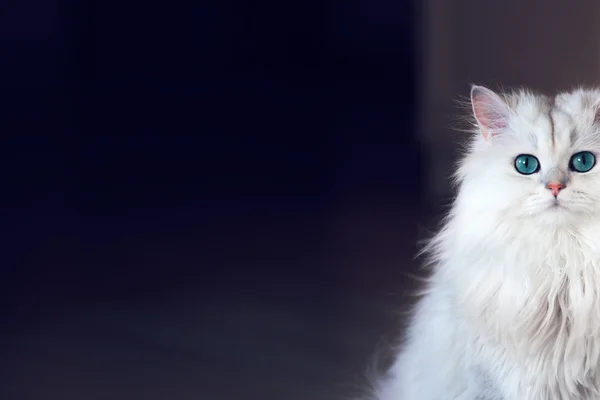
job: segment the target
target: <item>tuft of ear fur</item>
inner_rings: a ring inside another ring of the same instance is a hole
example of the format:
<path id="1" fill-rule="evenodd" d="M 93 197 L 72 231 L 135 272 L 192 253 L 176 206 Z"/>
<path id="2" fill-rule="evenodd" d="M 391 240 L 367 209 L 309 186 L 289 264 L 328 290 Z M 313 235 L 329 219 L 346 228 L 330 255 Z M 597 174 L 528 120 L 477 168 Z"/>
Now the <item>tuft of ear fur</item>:
<path id="1" fill-rule="evenodd" d="M 504 100 L 497 94 L 493 91 L 483 86 L 473 85 L 470 96 L 473 113 L 482 134 L 486 138 L 496 135 L 502 132 L 508 125 L 510 114 L 510 109 Z"/>

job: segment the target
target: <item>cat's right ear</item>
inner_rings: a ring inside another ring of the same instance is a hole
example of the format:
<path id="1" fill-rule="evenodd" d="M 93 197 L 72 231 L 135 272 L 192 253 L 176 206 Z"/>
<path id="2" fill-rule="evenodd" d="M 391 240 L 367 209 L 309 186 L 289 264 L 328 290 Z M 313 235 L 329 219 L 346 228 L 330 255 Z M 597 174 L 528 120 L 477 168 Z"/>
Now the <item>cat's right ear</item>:
<path id="1" fill-rule="evenodd" d="M 482 135 L 487 139 L 502 132 L 508 125 L 510 114 L 510 110 L 504 99 L 493 91 L 485 87 L 481 86 L 473 85 L 471 91 L 470 97 L 474 116 L 479 126 Z"/>

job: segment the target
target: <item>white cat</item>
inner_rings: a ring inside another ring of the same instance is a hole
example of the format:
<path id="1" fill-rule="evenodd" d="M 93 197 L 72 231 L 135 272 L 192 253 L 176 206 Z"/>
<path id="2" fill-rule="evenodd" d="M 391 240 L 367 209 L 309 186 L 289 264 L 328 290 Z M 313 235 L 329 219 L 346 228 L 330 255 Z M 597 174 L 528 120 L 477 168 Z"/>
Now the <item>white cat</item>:
<path id="1" fill-rule="evenodd" d="M 600 157 L 600 90 L 577 89 L 551 98 L 522 90 L 501 95 L 481 86 L 473 86 L 471 96 L 475 133 L 455 176 L 460 190 L 443 228 L 426 248 L 434 270 L 427 288 L 414 313 L 404 341 L 390 370 L 375 385 L 372 398 L 378 400 L 543 400 L 600 399 L 600 166 L 596 166 L 596 157 Z"/>

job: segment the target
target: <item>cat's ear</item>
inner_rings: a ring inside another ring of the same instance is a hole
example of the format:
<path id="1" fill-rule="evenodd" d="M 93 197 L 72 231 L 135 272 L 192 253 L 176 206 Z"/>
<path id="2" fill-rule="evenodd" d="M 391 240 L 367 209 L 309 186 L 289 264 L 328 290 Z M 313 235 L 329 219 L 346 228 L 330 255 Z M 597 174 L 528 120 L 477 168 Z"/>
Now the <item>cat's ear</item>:
<path id="1" fill-rule="evenodd" d="M 482 135 L 486 138 L 499 134 L 508 126 L 510 115 L 510 110 L 504 99 L 494 92 L 486 87 L 474 85 L 471 90 L 470 99 L 474 116 L 480 128 Z"/>

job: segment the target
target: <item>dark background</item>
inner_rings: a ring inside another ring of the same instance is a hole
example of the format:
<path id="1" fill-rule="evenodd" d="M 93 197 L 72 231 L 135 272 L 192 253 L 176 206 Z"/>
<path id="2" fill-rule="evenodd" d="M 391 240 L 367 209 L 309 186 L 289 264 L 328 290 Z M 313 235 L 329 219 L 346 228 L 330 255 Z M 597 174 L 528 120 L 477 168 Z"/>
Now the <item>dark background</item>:
<path id="1" fill-rule="evenodd" d="M 333 382 L 362 382 L 358 374 L 376 347 L 382 324 L 358 316 L 365 296 L 392 287 L 397 293 L 413 251 L 422 192 L 423 153 L 416 139 L 418 64 L 416 1 L 285 2 L 207 1 L 191 3 L 124 3 L 27 0 L 0 5 L 0 130 L 4 136 L 2 201 L 4 257 L 0 274 L 0 294 L 5 348 L 1 389 L 10 399 L 125 398 L 292 398 L 291 393 L 317 400 Z M 249 380 L 233 386 L 214 383 L 237 374 Z M 239 314 L 250 319 L 242 323 L 218 322 Z M 178 348 L 180 358 L 163 355 L 164 348 Z M 371 333 L 346 344 L 353 331 Z M 298 353 L 276 350 L 277 343 L 289 345 Z M 161 337 L 157 327 L 177 327 Z M 174 369 L 178 378 L 160 381 Z M 284 382 L 276 389 L 274 370 Z M 229 338 L 220 348 L 215 340 Z M 331 368 L 319 356 L 333 360 Z M 180 325 L 168 319 L 177 314 Z"/>
<path id="2" fill-rule="evenodd" d="M 212 286 L 216 277 L 234 272 L 205 264 L 186 269 L 175 262 L 165 271 L 142 262 L 122 263 L 112 258 L 116 242 L 125 253 L 130 241 L 156 240 L 175 241 L 178 235 L 199 235 L 195 247 L 208 251 L 225 244 L 211 231 L 222 223 L 236 224 L 236 235 L 244 235 L 244 217 L 277 216 L 278 220 L 327 211 L 343 203 L 361 202 L 378 197 L 418 205 L 421 194 L 421 154 L 415 138 L 417 72 L 414 23 L 418 9 L 410 2 L 337 3 L 225 2 L 210 1 L 184 5 L 151 3 L 143 5 L 101 3 L 69 2 L 43 6 L 41 2 L 15 3 L 4 12 L 4 20 L 11 22 L 0 45 L 3 58 L 1 65 L 2 131 L 8 139 L 4 148 L 5 181 L 3 201 L 7 250 L 10 257 L 1 280 L 10 303 L 22 304 L 23 297 L 41 302 L 55 298 L 110 297 L 147 289 L 157 290 L 184 280 L 199 286 Z M 316 266 L 302 265 L 302 275 L 322 274 Z M 240 274 L 253 276 L 257 271 L 245 268 Z M 233 245 L 226 252 L 235 256 Z M 41 13 L 33 18 L 31 8 Z M 343 269 L 329 274 L 344 274 Z"/>

